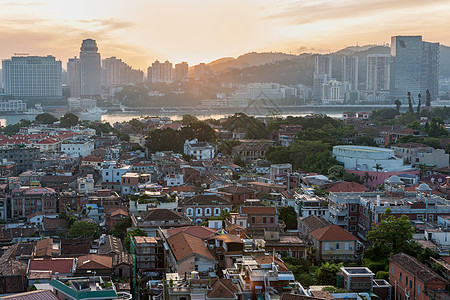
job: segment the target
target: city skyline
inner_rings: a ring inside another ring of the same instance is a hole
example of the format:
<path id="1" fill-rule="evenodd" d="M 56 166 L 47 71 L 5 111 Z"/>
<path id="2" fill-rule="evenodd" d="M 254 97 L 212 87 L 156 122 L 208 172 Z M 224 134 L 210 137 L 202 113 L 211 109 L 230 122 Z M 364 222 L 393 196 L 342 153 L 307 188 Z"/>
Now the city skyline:
<path id="1" fill-rule="evenodd" d="M 102 57 L 117 56 L 132 66 L 144 70 L 155 60 L 177 62 L 186 61 L 191 65 L 226 57 L 235 57 L 248 52 L 277 51 L 296 54 L 306 52 L 327 53 L 352 45 L 381 44 L 390 43 L 390 37 L 396 35 L 422 35 L 424 40 L 450 45 L 450 35 L 446 30 L 450 24 L 448 17 L 450 6 L 447 1 L 437 0 L 430 3 L 415 0 L 409 1 L 353 1 L 337 2 L 317 0 L 308 2 L 298 1 L 250 0 L 245 2 L 232 0 L 225 2 L 200 0 L 188 1 L 118 1 L 79 1 L 75 2 L 46 0 L 32 1 L 9 1 L 2 4 L 0 33 L 0 58 L 5 59 L 17 53 L 28 53 L 32 55 L 52 55 L 64 62 L 78 54 L 80 40 L 91 38 L 96 40 Z"/>

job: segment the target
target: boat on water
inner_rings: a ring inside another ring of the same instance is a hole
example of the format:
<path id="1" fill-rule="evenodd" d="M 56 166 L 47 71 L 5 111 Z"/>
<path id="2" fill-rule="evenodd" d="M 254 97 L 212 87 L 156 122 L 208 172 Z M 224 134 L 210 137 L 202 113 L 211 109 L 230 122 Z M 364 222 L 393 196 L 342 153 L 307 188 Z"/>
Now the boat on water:
<path id="1" fill-rule="evenodd" d="M 96 106 L 96 107 L 91 108 L 84 110 L 81 112 L 82 114 L 91 115 L 101 115 L 107 112 L 107 110 L 100 109 L 100 108 Z"/>
<path id="2" fill-rule="evenodd" d="M 35 108 L 31 108 L 24 111 L 23 113 L 29 115 L 38 115 L 44 113 L 44 111 L 41 105 L 42 104 L 35 104 Z"/>

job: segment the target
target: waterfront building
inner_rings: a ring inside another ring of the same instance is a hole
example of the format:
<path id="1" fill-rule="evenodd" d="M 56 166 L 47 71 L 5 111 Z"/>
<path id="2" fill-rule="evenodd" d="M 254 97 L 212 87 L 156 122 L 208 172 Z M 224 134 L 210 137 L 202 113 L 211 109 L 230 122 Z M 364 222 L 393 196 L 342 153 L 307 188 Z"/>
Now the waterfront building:
<path id="1" fill-rule="evenodd" d="M 315 70 L 313 76 L 314 76 L 313 83 L 313 100 L 320 100 L 322 96 L 322 85 L 332 79 L 332 55 L 317 55 L 315 58 Z"/>
<path id="2" fill-rule="evenodd" d="M 367 56 L 367 73 L 366 90 L 371 91 L 388 91 L 390 88 L 390 55 L 386 54 L 372 54 Z"/>
<path id="3" fill-rule="evenodd" d="M 173 82 L 173 70 L 172 63 L 170 63 L 167 59 L 164 63 L 160 63 L 157 59 L 152 65 L 151 70 L 152 71 L 151 80 L 152 83 L 169 83 Z"/>
<path id="4" fill-rule="evenodd" d="M 101 95 L 101 60 L 100 53 L 98 53 L 98 48 L 95 40 L 89 39 L 85 39 L 82 43 L 80 50 L 80 93 L 81 97 L 97 96 Z"/>
<path id="5" fill-rule="evenodd" d="M 181 63 L 175 64 L 175 66 L 174 73 L 175 71 L 174 77 L 175 81 L 188 81 L 188 64 L 187 62 L 183 62 Z"/>
<path id="6" fill-rule="evenodd" d="M 349 56 L 345 56 L 343 57 L 342 58 L 342 81 L 345 82 L 349 82 L 351 86 L 351 90 L 356 92 L 359 88 L 358 87 L 358 57 Z"/>
<path id="7" fill-rule="evenodd" d="M 81 97 L 80 96 L 81 91 L 80 82 L 80 59 L 76 57 L 72 58 L 70 58 L 67 63 L 67 71 L 68 83 L 70 90 L 70 97 L 77 98 Z"/>
<path id="8" fill-rule="evenodd" d="M 5 59 L 2 63 L 3 81 L 5 94 L 26 99 L 58 99 L 62 97 L 62 68 L 61 61 L 56 60 L 54 56 L 49 55 L 47 56 L 14 56 L 10 59 Z"/>
<path id="9" fill-rule="evenodd" d="M 390 83 L 391 99 L 407 99 L 407 94 L 409 91 L 415 100 L 420 92 L 424 99 L 427 89 L 429 90 L 432 100 L 436 99 L 438 91 L 439 59 L 439 43 L 422 42 L 422 36 L 393 36 L 391 39 L 391 56 Z"/>

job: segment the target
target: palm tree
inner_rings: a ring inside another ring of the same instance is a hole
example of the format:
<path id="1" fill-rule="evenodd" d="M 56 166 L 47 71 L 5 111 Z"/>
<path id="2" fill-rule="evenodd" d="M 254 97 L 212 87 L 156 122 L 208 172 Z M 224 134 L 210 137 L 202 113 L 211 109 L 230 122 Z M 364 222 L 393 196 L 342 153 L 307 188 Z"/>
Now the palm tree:
<path id="1" fill-rule="evenodd" d="M 376 180 L 377 179 L 378 181 L 378 172 L 384 169 L 383 168 L 381 165 L 382 164 L 376 164 L 375 167 L 377 174 Z"/>
<path id="2" fill-rule="evenodd" d="M 365 172 L 362 178 L 363 184 L 365 181 L 366 185 L 368 182 L 371 178 L 371 177 L 368 172 Z"/>
<path id="3" fill-rule="evenodd" d="M 396 99 L 394 103 L 396 106 L 396 108 L 399 115 L 400 113 L 400 108 L 402 103 L 401 102 L 399 99 Z"/>

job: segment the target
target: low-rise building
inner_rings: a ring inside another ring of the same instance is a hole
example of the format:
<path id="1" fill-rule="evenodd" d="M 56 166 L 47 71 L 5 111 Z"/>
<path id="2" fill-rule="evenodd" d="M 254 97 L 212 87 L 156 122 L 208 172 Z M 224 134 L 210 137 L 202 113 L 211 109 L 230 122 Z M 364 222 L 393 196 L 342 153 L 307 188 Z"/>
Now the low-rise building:
<path id="1" fill-rule="evenodd" d="M 357 260 L 356 253 L 356 246 L 357 238 L 353 235 L 340 227 L 336 225 L 328 225 L 330 226 L 323 227 L 310 232 L 309 236 L 312 246 L 316 251 L 317 259 L 320 260 L 329 260 L 352 261 Z"/>
<path id="2" fill-rule="evenodd" d="M 192 156 L 197 160 L 206 160 L 211 159 L 215 157 L 216 149 L 216 147 L 206 142 L 199 142 L 198 139 L 194 139 L 190 141 L 186 139 L 184 146 L 184 154 L 189 155 L 187 156 Z"/>
<path id="3" fill-rule="evenodd" d="M 403 158 L 406 163 L 412 164 L 412 166 L 424 165 L 428 167 L 439 168 L 445 167 L 449 165 L 449 154 L 446 154 L 444 149 L 436 149 L 432 147 L 422 144 L 414 143 L 403 143 L 399 144 L 395 144 L 390 147 L 393 149 L 396 156 Z"/>
<path id="4" fill-rule="evenodd" d="M 166 252 L 167 266 L 167 270 L 172 273 L 185 274 L 190 274 L 196 270 L 202 277 L 209 277 L 211 272 L 213 275 L 217 269 L 217 261 L 209 249 L 201 239 L 186 233 L 181 232 L 169 237 L 167 240 L 167 244 L 168 248 Z"/>
<path id="5" fill-rule="evenodd" d="M 133 236 L 131 242 L 131 252 L 134 259 L 134 263 L 135 271 L 141 274 L 147 272 L 156 272 L 161 273 L 164 269 L 164 254 L 162 244 L 159 238 L 151 237 L 137 236 Z"/>
<path id="6" fill-rule="evenodd" d="M 152 208 L 144 212 L 138 214 L 134 214 L 131 216 L 133 228 L 139 228 L 146 232 L 148 236 L 153 237 L 157 237 L 157 232 L 158 228 L 165 229 L 169 228 L 182 227 L 190 225 L 194 225 L 192 221 L 185 213 L 181 213 L 166 209 Z"/>
<path id="7" fill-rule="evenodd" d="M 229 201 L 224 198 L 217 195 L 211 194 L 201 194 L 193 197 L 182 200 L 180 200 L 178 204 L 182 209 L 187 216 L 192 219 L 195 223 L 199 224 L 207 220 L 212 217 L 219 217 L 222 212 L 228 212 L 232 210 L 232 205 Z"/>
<path id="8" fill-rule="evenodd" d="M 395 299 L 415 299 L 419 300 L 438 299 L 442 296 L 447 295 L 448 297 L 448 290 L 445 289 L 449 282 L 416 259 L 404 253 L 400 253 L 390 257 L 389 270 L 389 282 L 394 287 L 395 295 Z"/>
<path id="9" fill-rule="evenodd" d="M 14 218 L 21 217 L 25 217 L 29 215 L 34 212 L 43 212 L 46 214 L 57 214 L 57 196 L 55 190 L 50 188 L 36 187 L 23 187 L 23 188 L 12 190 L 12 212 Z"/>
<path id="10" fill-rule="evenodd" d="M 77 137 L 78 138 L 74 138 L 68 139 L 66 140 L 61 143 L 61 152 L 65 153 L 70 156 L 77 157 L 84 157 L 91 154 L 91 153 L 94 149 L 95 144 L 93 140 L 90 139 Z"/>

